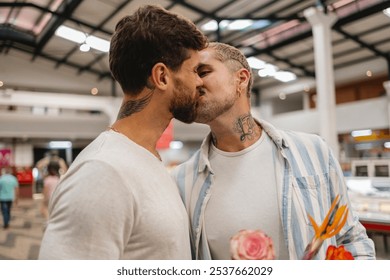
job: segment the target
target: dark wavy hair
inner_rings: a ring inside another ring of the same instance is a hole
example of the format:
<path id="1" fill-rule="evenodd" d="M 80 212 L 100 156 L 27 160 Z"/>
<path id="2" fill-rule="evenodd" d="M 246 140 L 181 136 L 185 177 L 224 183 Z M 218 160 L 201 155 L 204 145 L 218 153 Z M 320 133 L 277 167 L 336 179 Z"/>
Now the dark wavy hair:
<path id="1" fill-rule="evenodd" d="M 190 21 L 176 14 L 170 12 L 158 6 L 152 5 L 147 5 L 140 8 L 130 16 L 126 16 L 118 22 L 111 40 L 109 58 L 109 63 L 111 72 L 116 81 L 120 84 L 125 94 L 138 95 L 145 86 L 151 87 L 147 84 L 147 80 L 151 73 L 153 67 L 156 63 L 161 62 L 174 71 L 179 70 L 182 64 L 189 56 L 188 50 L 201 50 L 207 46 L 207 39 L 197 27 Z"/>

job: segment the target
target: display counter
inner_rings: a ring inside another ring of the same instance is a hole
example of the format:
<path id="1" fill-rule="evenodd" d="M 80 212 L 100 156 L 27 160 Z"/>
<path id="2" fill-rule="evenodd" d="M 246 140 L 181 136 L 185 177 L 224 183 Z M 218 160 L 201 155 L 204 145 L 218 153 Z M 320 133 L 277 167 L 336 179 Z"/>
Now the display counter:
<path id="1" fill-rule="evenodd" d="M 382 235 L 385 249 L 387 253 L 389 250 L 387 242 L 387 236 L 390 236 L 390 178 L 386 177 L 348 177 L 346 180 L 353 211 L 358 214 L 360 222 L 364 225 L 369 235 L 370 234 L 378 234 Z"/>

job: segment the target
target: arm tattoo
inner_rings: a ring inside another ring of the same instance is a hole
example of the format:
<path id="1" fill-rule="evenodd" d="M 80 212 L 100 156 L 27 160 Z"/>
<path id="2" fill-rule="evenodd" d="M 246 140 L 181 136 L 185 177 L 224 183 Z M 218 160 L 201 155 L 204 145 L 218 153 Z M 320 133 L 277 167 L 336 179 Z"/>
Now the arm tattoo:
<path id="1" fill-rule="evenodd" d="M 140 99 L 127 101 L 128 102 L 123 103 L 118 114 L 117 119 L 118 120 L 122 119 L 131 115 L 131 114 L 139 112 L 143 110 L 150 101 L 153 93 L 153 89 L 148 95 Z"/>
<path id="2" fill-rule="evenodd" d="M 256 139 L 254 138 L 258 135 L 255 129 L 257 125 L 250 113 L 239 117 L 234 124 L 234 131 L 240 134 L 240 139 L 243 143 L 246 139 L 251 140 Z"/>

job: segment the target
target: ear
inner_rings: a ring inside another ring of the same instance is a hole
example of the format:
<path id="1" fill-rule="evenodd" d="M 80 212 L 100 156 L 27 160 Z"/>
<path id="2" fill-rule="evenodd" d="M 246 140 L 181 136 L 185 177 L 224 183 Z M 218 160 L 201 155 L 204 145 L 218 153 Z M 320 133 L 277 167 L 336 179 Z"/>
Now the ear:
<path id="1" fill-rule="evenodd" d="M 237 70 L 238 85 L 242 90 L 246 89 L 248 85 L 250 80 L 251 74 L 247 69 L 243 68 L 241 68 L 238 72 Z"/>
<path id="2" fill-rule="evenodd" d="M 163 63 L 159 62 L 154 65 L 152 69 L 150 78 L 152 83 L 156 86 L 155 87 L 163 91 L 167 89 L 169 82 L 170 76 L 170 72 L 167 66 Z"/>

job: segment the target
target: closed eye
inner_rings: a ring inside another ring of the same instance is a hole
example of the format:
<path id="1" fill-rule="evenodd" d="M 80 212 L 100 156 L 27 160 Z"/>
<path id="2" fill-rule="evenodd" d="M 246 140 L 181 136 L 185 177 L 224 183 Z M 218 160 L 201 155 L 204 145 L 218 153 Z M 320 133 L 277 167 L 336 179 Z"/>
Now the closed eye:
<path id="1" fill-rule="evenodd" d="M 198 71 L 199 78 L 200 76 L 201 78 L 209 74 L 210 73 L 212 72 L 210 71 Z"/>

